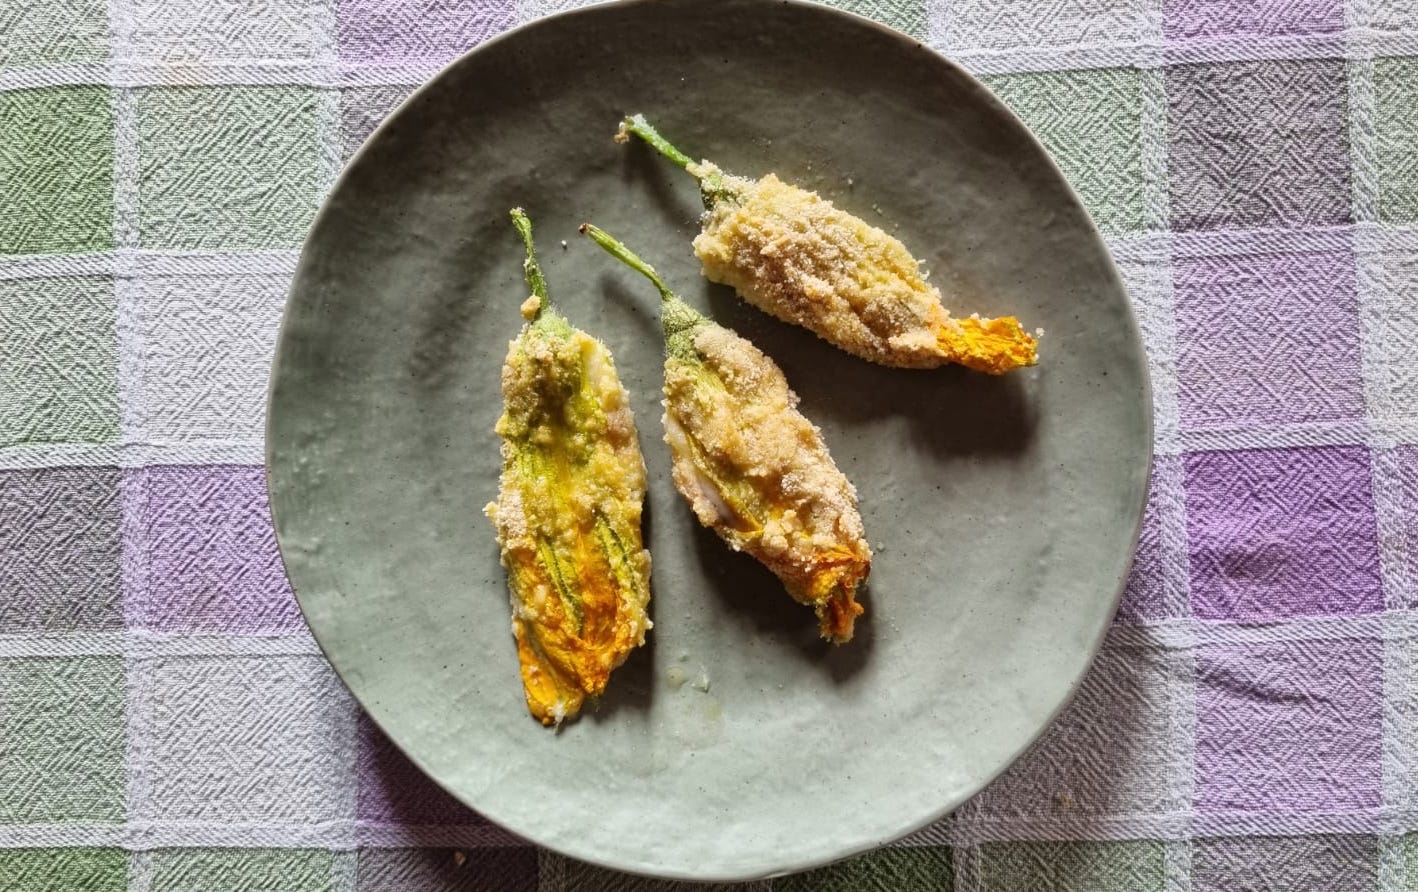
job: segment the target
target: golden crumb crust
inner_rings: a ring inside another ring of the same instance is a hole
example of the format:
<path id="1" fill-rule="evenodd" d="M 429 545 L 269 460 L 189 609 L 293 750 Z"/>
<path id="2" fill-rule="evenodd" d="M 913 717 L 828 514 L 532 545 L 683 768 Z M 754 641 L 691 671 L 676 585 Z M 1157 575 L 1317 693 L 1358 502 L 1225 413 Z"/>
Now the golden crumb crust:
<path id="1" fill-rule="evenodd" d="M 852 484 L 834 463 L 818 429 L 797 410 L 798 398 L 775 363 L 748 341 L 723 327 L 706 323 L 693 334 L 693 357 L 670 355 L 665 362 L 665 430 L 673 461 L 673 481 L 702 524 L 713 528 L 734 549 L 748 552 L 775 573 L 796 600 L 815 607 L 823 636 L 839 644 L 852 638 L 854 619 L 864 611 L 855 599 L 856 588 L 869 572 L 871 557 Z"/>
<path id="2" fill-rule="evenodd" d="M 953 363 L 996 375 L 1037 362 L 1036 341 L 1015 318 L 952 317 L 942 304 L 940 291 L 925 280 L 916 261 L 900 241 L 813 193 L 786 183 L 771 173 L 756 181 L 724 175 L 706 161 L 690 168 L 695 175 L 719 177 L 733 197 L 715 203 L 705 215 L 703 228 L 692 244 L 707 279 L 733 287 L 749 303 L 787 322 L 800 325 L 856 356 L 887 366 L 927 368 Z"/>
<path id="3" fill-rule="evenodd" d="M 509 580 L 514 634 L 528 708 L 544 725 L 558 724 L 579 711 L 586 697 L 601 695 L 611 674 L 643 640 L 651 624 L 648 617 L 650 558 L 642 543 L 641 518 L 647 478 L 627 394 L 619 380 L 612 357 L 603 343 L 572 327 L 550 308 L 539 307 L 541 315 L 510 344 L 501 378 L 505 410 L 495 429 L 502 439 L 503 471 L 498 499 L 485 509 L 495 528 Z"/>

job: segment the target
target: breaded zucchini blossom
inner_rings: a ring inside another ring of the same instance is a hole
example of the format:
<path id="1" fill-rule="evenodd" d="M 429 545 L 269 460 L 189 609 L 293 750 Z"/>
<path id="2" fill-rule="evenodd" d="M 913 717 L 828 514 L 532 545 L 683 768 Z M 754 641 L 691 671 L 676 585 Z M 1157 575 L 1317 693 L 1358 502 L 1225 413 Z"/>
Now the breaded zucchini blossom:
<path id="1" fill-rule="evenodd" d="M 856 600 L 857 587 L 869 574 L 871 557 L 857 505 L 856 490 L 832 460 L 819 430 L 797 409 L 798 399 L 775 362 L 742 337 L 700 315 L 673 294 L 652 268 L 610 235 L 587 224 L 581 229 L 611 254 L 649 278 L 661 295 L 662 326 L 666 342 L 664 422 L 674 484 L 704 526 L 710 527 L 732 548 L 750 553 L 778 576 L 793 599 L 814 607 L 823 637 L 839 644 L 852 639 L 855 618 L 864 611 Z"/>
<path id="2" fill-rule="evenodd" d="M 651 624 L 648 617 L 650 558 L 642 543 L 641 516 L 646 487 L 645 468 L 628 399 L 607 346 L 572 325 L 549 304 L 546 284 L 533 250 L 530 220 L 518 208 L 511 213 L 527 249 L 524 270 L 532 295 L 522 306 L 528 322 L 510 345 L 502 373 L 504 411 L 495 428 L 502 441 L 503 466 L 499 498 L 484 509 L 496 530 L 511 594 L 512 622 L 528 709 L 543 725 L 556 725 L 577 714 L 586 698 L 601 695 L 611 674 L 643 640 Z"/>
<path id="3" fill-rule="evenodd" d="M 851 354 L 885 366 L 928 368 L 954 363 L 993 375 L 1037 363 L 1036 341 L 1014 317 L 952 316 L 942 303 L 941 292 L 921 275 L 918 262 L 900 241 L 812 192 L 787 184 L 771 173 L 757 180 L 729 175 L 708 161 L 696 162 L 665 140 L 640 114 L 625 119 L 616 138 L 625 142 L 633 133 L 698 179 L 706 210 L 701 231 L 692 244 L 707 279 L 733 287 L 744 300 L 781 320 L 802 326 Z"/>

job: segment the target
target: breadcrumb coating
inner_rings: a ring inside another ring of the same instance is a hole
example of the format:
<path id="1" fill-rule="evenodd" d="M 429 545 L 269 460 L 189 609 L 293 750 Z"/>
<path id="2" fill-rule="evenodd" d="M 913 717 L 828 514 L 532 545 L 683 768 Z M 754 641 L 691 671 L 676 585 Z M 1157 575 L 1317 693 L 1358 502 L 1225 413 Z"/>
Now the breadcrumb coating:
<path id="1" fill-rule="evenodd" d="M 941 292 L 925 280 L 916 261 L 900 241 L 814 193 L 786 183 L 771 173 L 756 181 L 728 174 L 709 161 L 696 162 L 669 142 L 640 114 L 624 117 L 615 138 L 621 144 L 634 135 L 697 179 L 706 211 L 693 246 L 707 279 L 733 287 L 749 303 L 782 320 L 802 326 L 849 353 L 886 366 L 922 369 L 955 363 L 990 374 L 1000 374 L 1037 363 L 1037 336 L 1027 333 L 1016 318 L 952 317 L 943 304 Z"/>
<path id="2" fill-rule="evenodd" d="M 495 529 L 509 583 L 513 630 L 528 710 L 545 725 L 556 725 L 578 713 L 587 697 L 601 695 L 611 674 L 644 639 L 651 625 L 648 617 L 650 558 L 642 543 L 641 518 L 647 477 L 628 397 L 606 345 L 574 327 L 538 294 L 523 307 L 534 317 L 510 344 L 501 379 L 505 410 L 495 428 L 502 441 L 503 468 L 498 499 L 484 508 Z"/>
<path id="3" fill-rule="evenodd" d="M 943 305 L 940 292 L 921 275 L 918 263 L 899 240 L 838 208 L 815 193 L 790 185 L 771 173 L 756 181 L 724 176 L 737 198 L 716 202 L 705 214 L 702 232 L 692 242 L 708 279 L 734 288 L 746 301 L 782 320 L 803 326 L 853 355 L 891 367 L 926 368 L 955 363 L 995 375 L 1037 362 L 1036 342 L 1012 316 L 997 319 L 953 318 Z M 718 170 L 706 162 L 690 169 L 705 177 Z"/>
<path id="4" fill-rule="evenodd" d="M 713 529 L 733 549 L 748 552 L 776 574 L 792 597 L 815 608 L 823 637 L 840 644 L 852 639 L 856 617 L 864 613 L 855 592 L 870 571 L 871 557 L 852 484 L 834 463 L 820 432 L 798 409 L 798 399 L 775 362 L 747 340 L 702 316 L 674 295 L 650 266 L 604 231 L 586 223 L 580 230 L 622 261 L 650 279 L 662 296 L 661 317 L 666 346 L 664 437 L 671 450 L 673 482 L 702 524 Z"/>
<path id="5" fill-rule="evenodd" d="M 665 430 L 673 458 L 673 481 L 702 524 L 712 528 L 735 550 L 747 551 L 776 574 L 794 599 L 815 608 L 823 636 L 836 643 L 849 642 L 862 607 L 855 599 L 856 588 L 870 571 L 871 554 L 858 510 L 856 490 L 832 459 L 819 429 L 797 410 L 798 398 L 775 363 L 748 341 L 726 328 L 707 322 L 693 335 L 694 360 L 670 355 L 665 362 Z"/>

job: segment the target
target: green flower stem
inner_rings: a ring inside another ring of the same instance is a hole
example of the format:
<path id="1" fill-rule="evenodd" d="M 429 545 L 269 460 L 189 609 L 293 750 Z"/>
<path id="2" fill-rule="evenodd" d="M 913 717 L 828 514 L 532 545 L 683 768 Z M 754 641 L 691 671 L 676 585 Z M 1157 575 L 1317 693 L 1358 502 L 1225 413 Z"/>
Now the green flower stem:
<path id="1" fill-rule="evenodd" d="M 662 304 L 661 319 L 667 354 L 688 361 L 698 361 L 698 355 L 693 346 L 694 335 L 700 329 L 712 323 L 685 303 L 673 293 L 652 267 L 618 240 L 603 230 L 589 223 L 584 223 L 578 228 L 581 233 L 588 236 L 610 254 L 651 281 L 661 296 Z"/>
<path id="2" fill-rule="evenodd" d="M 692 159 L 678 149 L 661 135 L 640 113 L 626 117 L 622 122 L 622 130 L 638 137 L 681 168 L 686 169 L 694 163 Z"/>
<path id="3" fill-rule="evenodd" d="M 665 157 L 695 177 L 699 183 L 702 200 L 706 209 L 710 209 L 720 201 L 727 200 L 733 201 L 738 199 L 739 191 L 726 175 L 714 165 L 707 163 L 697 163 L 667 140 L 639 113 L 623 119 L 618 139 L 623 140 L 624 134 L 633 134 L 648 144 Z"/>
<path id="4" fill-rule="evenodd" d="M 545 278 L 537 260 L 534 247 L 531 221 L 521 207 L 512 209 L 510 213 L 514 225 L 520 235 L 525 246 L 526 254 L 523 267 L 525 281 L 539 302 L 537 313 L 534 319 L 540 317 L 542 310 L 546 308 L 549 302 L 549 297 Z"/>

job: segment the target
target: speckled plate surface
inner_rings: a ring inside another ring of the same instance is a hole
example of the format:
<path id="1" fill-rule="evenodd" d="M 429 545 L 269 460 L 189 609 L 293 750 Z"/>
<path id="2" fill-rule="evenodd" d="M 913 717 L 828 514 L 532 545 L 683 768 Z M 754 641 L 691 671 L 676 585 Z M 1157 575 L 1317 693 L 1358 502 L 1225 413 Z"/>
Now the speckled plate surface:
<path id="1" fill-rule="evenodd" d="M 1006 766 L 1062 708 L 1094 654 L 1115 607 L 1135 541 L 1148 473 L 1151 410 L 1144 357 L 1128 300 L 1100 239 L 1063 179 L 1028 132 L 973 79 L 912 40 L 821 6 L 765 0 L 626 0 L 541 21 L 479 47 L 423 88 L 373 136 L 334 189 L 310 234 L 290 299 L 273 376 L 268 437 L 270 487 L 280 546 L 307 620 L 337 671 L 387 734 L 441 785 L 494 821 L 563 853 L 615 868 L 690 879 L 749 878 L 802 869 L 890 841 L 957 807 Z M 535 724 L 523 705 L 497 548 L 481 509 L 497 490 L 499 367 L 521 321 L 520 249 L 506 212 L 525 205 L 535 222 L 551 288 L 566 316 L 610 345 L 632 396 L 651 479 L 646 536 L 653 553 L 653 634 L 617 673 L 600 707 L 556 734 Z M 858 492 L 876 559 L 855 641 L 836 650 L 818 639 L 812 612 L 790 602 L 767 572 L 699 528 L 671 487 L 659 416 L 661 358 L 654 291 L 575 233 L 581 220 L 596 221 L 654 262 L 683 296 L 776 357 Z M 1045 331 L 1039 368 L 1004 377 L 878 369 L 759 313 L 702 279 L 689 247 L 700 211 L 694 182 L 640 145 L 618 146 L 610 138 L 624 111 L 643 111 L 685 150 L 750 176 L 773 170 L 895 230 L 947 292 L 975 295 L 965 312 L 1012 313 Z"/>

